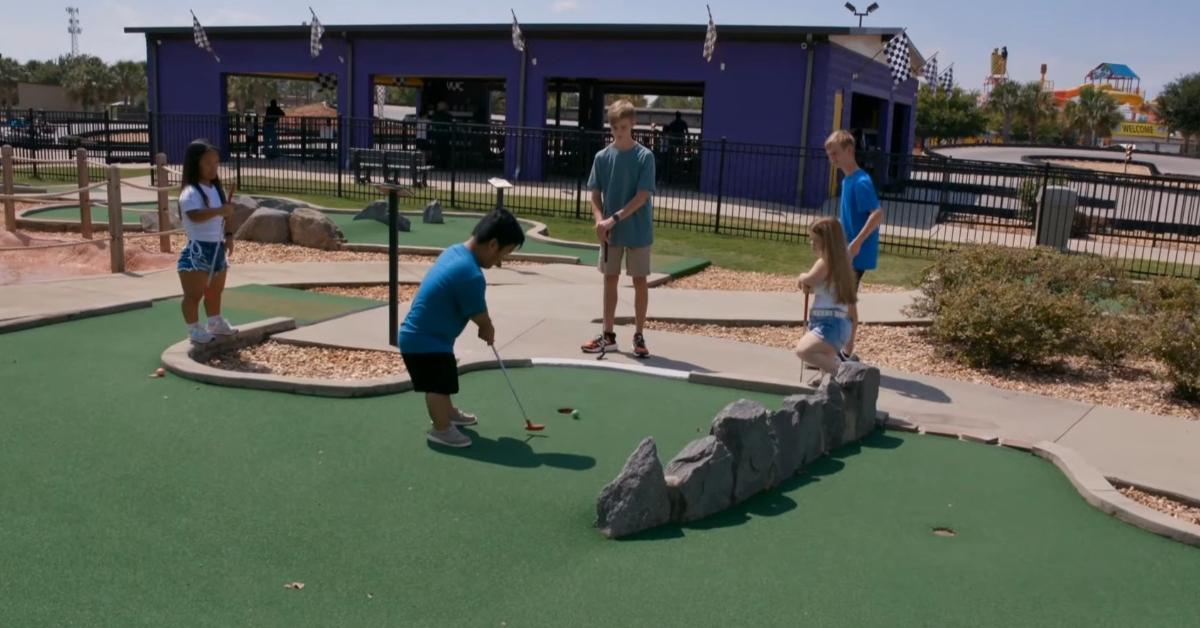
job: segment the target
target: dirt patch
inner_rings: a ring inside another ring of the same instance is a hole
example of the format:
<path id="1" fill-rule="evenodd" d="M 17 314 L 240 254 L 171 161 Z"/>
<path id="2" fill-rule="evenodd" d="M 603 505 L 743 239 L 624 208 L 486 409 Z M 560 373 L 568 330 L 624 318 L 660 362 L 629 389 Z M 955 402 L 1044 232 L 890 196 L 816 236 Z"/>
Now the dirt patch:
<path id="1" fill-rule="evenodd" d="M 406 372 L 400 353 L 299 346 L 270 341 L 261 344 L 218 355 L 209 360 L 208 365 L 219 369 L 239 372 L 267 374 L 292 377 L 338 380 L 360 380 L 396 376 Z"/>
<path id="2" fill-rule="evenodd" d="M 80 234 L 31 232 L 21 231 L 11 232 L 0 230 L 0 285 L 108 274 L 111 270 L 109 243 L 104 232 L 97 233 L 94 240 L 85 240 Z M 157 239 L 137 238 L 126 241 L 125 266 L 128 272 L 149 272 L 173 267 L 178 255 L 157 252 Z M 73 243 L 73 246 L 56 246 Z"/>
<path id="3" fill-rule="evenodd" d="M 1074 357 L 1068 358 L 1054 371 L 1033 373 L 1012 369 L 978 369 L 962 365 L 941 355 L 929 339 L 924 328 L 866 325 L 859 328 L 856 351 L 865 362 L 910 373 L 942 377 L 1016 391 L 1193 420 L 1200 420 L 1200 404 L 1183 401 L 1173 396 L 1165 367 L 1154 361 L 1147 360 L 1118 365 Z M 646 325 L 649 329 L 728 339 L 791 350 L 803 334 L 803 328 L 783 326 L 736 327 L 665 323 L 651 321 Z"/>
<path id="4" fill-rule="evenodd" d="M 370 299 L 385 302 L 389 301 L 389 287 L 385 284 L 380 285 L 356 286 L 319 286 L 307 288 L 307 291 L 325 294 Z M 402 284 L 398 286 L 398 299 L 400 303 L 411 301 L 420 287 L 416 285 Z"/>
<path id="5" fill-rule="evenodd" d="M 1159 511 L 1192 524 L 1200 525 L 1200 508 L 1171 498 L 1150 493 L 1131 487 L 1118 488 L 1122 495 L 1152 509 Z"/>

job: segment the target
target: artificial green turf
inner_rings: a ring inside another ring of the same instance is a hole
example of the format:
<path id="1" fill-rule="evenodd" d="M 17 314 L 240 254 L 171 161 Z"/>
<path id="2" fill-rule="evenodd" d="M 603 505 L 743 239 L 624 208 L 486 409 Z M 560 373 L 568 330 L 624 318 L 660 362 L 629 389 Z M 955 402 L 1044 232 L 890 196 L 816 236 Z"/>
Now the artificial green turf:
<path id="1" fill-rule="evenodd" d="M 223 307 L 240 312 L 250 320 L 258 320 L 278 316 L 285 316 L 295 319 L 298 325 L 305 325 L 380 306 L 379 302 L 371 299 L 322 294 L 295 289 L 261 285 L 246 285 L 228 289 L 223 293 Z"/>
<path id="2" fill-rule="evenodd" d="M 42 210 L 31 210 L 24 213 L 23 218 L 80 221 L 80 206 L 63 206 Z M 140 225 L 140 214 L 155 211 L 157 207 L 155 203 L 132 203 L 123 205 L 122 222 L 126 225 Z M 91 209 L 93 225 L 108 225 L 108 212 L 105 206 L 93 205 Z"/>
<path id="3" fill-rule="evenodd" d="M 422 437 L 427 421 L 421 397 L 411 394 L 357 400 L 316 398 L 202 385 L 178 378 L 149 379 L 163 347 L 183 337 L 176 302 L 162 302 L 152 308 L 0 335 L 0 475 L 4 485 L 0 508 L 0 625 L 134 625 L 695 626 L 1186 626 L 1200 616 L 1200 552 L 1123 524 L 1086 505 L 1053 466 L 1023 453 L 929 437 L 882 435 L 823 462 L 782 488 L 708 521 L 620 542 L 603 540 L 592 527 L 595 497 L 643 436 L 655 436 L 664 460 L 705 430 L 715 410 L 739 396 L 776 404 L 770 396 L 617 373 L 545 368 L 512 370 L 512 377 L 534 419 L 549 424 L 543 437 L 527 437 L 500 372 L 465 374 L 459 404 L 482 415 L 474 448 L 454 453 L 435 452 Z M 237 324 L 278 312 L 240 311 L 233 301 L 225 313 Z M 562 405 L 581 409 L 579 421 L 553 412 Z M 932 526 L 952 526 L 957 538 L 932 536 Z M 293 580 L 306 583 L 302 591 L 284 589 Z"/>

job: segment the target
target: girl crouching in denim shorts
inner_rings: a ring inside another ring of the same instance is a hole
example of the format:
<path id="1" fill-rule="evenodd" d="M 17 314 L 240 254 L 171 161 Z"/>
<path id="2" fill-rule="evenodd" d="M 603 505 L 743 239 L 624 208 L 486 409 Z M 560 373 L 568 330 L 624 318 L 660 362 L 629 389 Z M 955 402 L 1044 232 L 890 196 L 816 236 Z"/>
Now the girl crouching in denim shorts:
<path id="1" fill-rule="evenodd" d="M 798 284 L 804 291 L 815 295 L 809 314 L 809 329 L 796 346 L 796 354 L 805 362 L 816 366 L 829 375 L 836 375 L 840 362 L 838 355 L 850 338 L 851 330 L 849 306 L 857 302 L 855 277 L 851 267 L 846 236 L 840 223 L 834 218 L 823 218 L 810 226 L 810 242 L 817 259 L 809 271 L 801 274 Z"/>

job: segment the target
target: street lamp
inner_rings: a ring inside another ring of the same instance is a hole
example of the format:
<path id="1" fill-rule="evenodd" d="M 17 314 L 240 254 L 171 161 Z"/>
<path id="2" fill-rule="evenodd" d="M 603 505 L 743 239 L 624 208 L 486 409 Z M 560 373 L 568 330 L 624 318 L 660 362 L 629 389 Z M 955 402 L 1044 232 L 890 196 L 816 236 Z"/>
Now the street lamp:
<path id="1" fill-rule="evenodd" d="M 853 14 L 858 17 L 859 21 L 858 27 L 862 27 L 863 17 L 869 15 L 878 9 L 879 7 L 878 3 L 872 3 L 867 7 L 865 12 L 859 12 L 855 6 L 852 3 L 848 2 L 843 6 Z"/>

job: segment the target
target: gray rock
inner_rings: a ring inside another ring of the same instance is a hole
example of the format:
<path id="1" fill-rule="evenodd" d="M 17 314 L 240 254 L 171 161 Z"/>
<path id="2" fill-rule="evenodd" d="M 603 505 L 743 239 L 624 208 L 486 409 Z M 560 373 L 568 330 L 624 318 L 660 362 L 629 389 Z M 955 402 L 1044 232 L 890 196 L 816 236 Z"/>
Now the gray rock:
<path id="1" fill-rule="evenodd" d="M 236 232 L 260 206 L 258 202 L 252 197 L 241 195 L 236 195 L 233 199 L 233 204 L 235 208 L 233 217 L 229 221 L 229 225 L 227 225 L 227 231 Z"/>
<path id="2" fill-rule="evenodd" d="M 880 382 L 880 373 L 878 369 L 860 362 L 843 362 L 835 379 L 844 392 L 844 412 L 846 424 L 846 438 L 855 441 L 863 439 L 876 429 L 877 404 Z"/>
<path id="3" fill-rule="evenodd" d="M 776 442 L 775 475 L 774 484 L 779 484 L 797 473 L 804 463 L 804 453 L 799 442 L 799 432 L 800 414 L 793 409 L 783 408 L 772 413 L 769 418 Z"/>
<path id="4" fill-rule="evenodd" d="M 354 216 L 353 220 L 374 220 L 388 226 L 388 202 L 385 200 L 378 200 L 372 202 L 361 211 Z M 397 231 L 403 232 L 407 232 L 411 231 L 411 221 L 403 214 L 398 214 Z"/>
<path id="5" fill-rule="evenodd" d="M 161 230 L 159 226 L 159 217 L 157 211 L 142 213 L 138 216 L 143 231 L 148 232 L 157 232 Z M 166 230 L 173 230 L 181 227 L 179 215 L 175 209 L 170 209 L 167 211 L 168 221 L 168 226 Z"/>
<path id="6" fill-rule="evenodd" d="M 730 452 L 734 459 L 734 479 L 733 502 L 739 503 L 774 485 L 776 472 L 775 465 L 777 444 L 769 418 L 770 412 L 759 403 L 742 399 L 727 405 L 715 418 L 710 431 Z"/>
<path id="7" fill-rule="evenodd" d="M 344 235 L 338 227 L 326 215 L 319 211 L 311 208 L 296 208 L 288 218 L 291 241 L 296 244 L 307 247 L 328 250 L 337 249 L 345 239 Z"/>
<path id="8" fill-rule="evenodd" d="M 289 214 L 283 211 L 269 208 L 258 208 L 235 233 L 235 239 L 271 243 L 288 243 L 290 239 Z"/>
<path id="9" fill-rule="evenodd" d="M 662 466 L 658 458 L 654 439 L 648 437 L 642 441 L 629 458 L 619 475 L 601 490 L 597 503 L 597 527 L 603 535 L 609 538 L 620 538 L 670 522 L 671 507 Z"/>
<path id="10" fill-rule="evenodd" d="M 813 412 L 820 420 L 825 451 L 829 452 L 837 449 L 847 442 L 846 435 L 846 425 L 844 413 L 844 396 L 840 385 L 831 379 L 827 379 L 810 398 L 810 404 L 814 407 Z"/>
<path id="11" fill-rule="evenodd" d="M 801 467 L 809 465 L 824 455 L 826 451 L 823 429 L 825 407 L 811 395 L 796 395 L 785 398 L 783 402 L 784 408 L 790 409 L 796 413 L 794 444 L 800 458 Z M 780 447 L 784 446 L 781 441 Z"/>
<path id="12" fill-rule="evenodd" d="M 425 206 L 423 213 L 423 222 L 431 224 L 443 224 L 444 222 L 442 207 L 439 200 L 433 200 Z"/>
<path id="13" fill-rule="evenodd" d="M 257 202 L 259 207 L 263 207 L 280 210 L 290 214 L 296 209 L 303 207 L 309 207 L 306 204 L 274 197 L 252 197 Z"/>
<path id="14" fill-rule="evenodd" d="M 710 435 L 690 443 L 667 464 L 665 474 L 671 505 L 671 520 L 675 522 L 686 522 L 695 521 L 719 512 L 732 505 L 734 469 L 732 456 L 728 450 L 716 437 Z"/>

